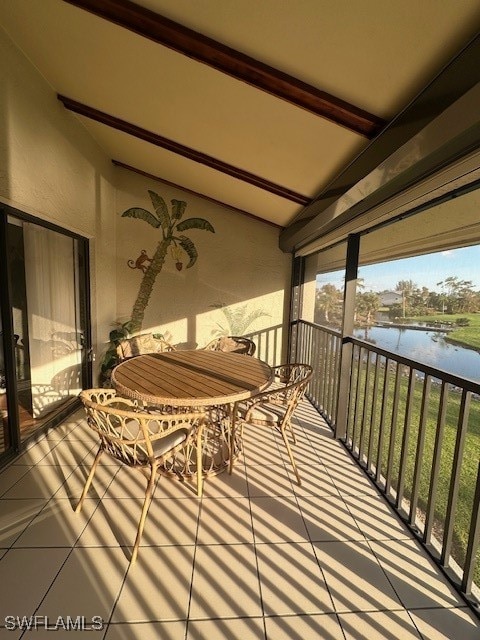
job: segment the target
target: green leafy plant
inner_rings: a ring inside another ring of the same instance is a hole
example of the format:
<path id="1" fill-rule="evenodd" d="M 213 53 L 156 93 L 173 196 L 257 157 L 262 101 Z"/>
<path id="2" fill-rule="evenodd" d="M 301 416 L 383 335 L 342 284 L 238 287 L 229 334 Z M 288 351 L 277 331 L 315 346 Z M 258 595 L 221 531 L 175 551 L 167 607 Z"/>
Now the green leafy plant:
<path id="1" fill-rule="evenodd" d="M 130 322 L 130 329 L 135 332 L 141 329 L 143 323 L 145 311 L 152 293 L 156 278 L 162 269 L 169 248 L 179 270 L 183 267 L 182 256 L 189 258 L 185 268 L 191 268 L 195 263 L 198 257 L 197 249 L 191 239 L 182 233 L 188 230 L 195 229 L 208 231 L 214 233 L 214 228 L 206 219 L 194 217 L 182 220 L 187 204 L 187 202 L 171 199 L 171 215 L 163 198 L 151 190 L 148 191 L 155 213 L 139 207 L 131 207 L 123 213 L 121 217 L 128 217 L 142 220 L 156 229 L 160 229 L 162 237 L 158 244 L 150 264 L 145 270 L 139 290 L 132 311 Z"/>
<path id="2" fill-rule="evenodd" d="M 108 386 L 109 384 L 111 371 L 116 364 L 118 364 L 117 346 L 120 341 L 126 338 L 130 337 L 132 329 L 131 320 L 123 323 L 115 322 L 115 328 L 109 334 L 109 342 L 106 351 L 103 356 L 100 366 L 100 376 L 99 381 L 101 386 Z"/>

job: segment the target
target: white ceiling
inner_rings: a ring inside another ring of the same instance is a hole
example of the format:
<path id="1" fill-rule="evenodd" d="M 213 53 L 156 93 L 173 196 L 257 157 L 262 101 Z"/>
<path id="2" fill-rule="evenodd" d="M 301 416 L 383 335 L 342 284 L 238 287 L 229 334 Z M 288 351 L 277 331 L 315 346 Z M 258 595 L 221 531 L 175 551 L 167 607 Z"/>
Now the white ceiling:
<path id="1" fill-rule="evenodd" d="M 149 131 L 311 200 L 369 144 L 368 138 L 179 53 L 63 0 L 0 0 L 0 24 L 58 94 Z M 391 121 L 480 29 L 480 3 L 476 0 L 307 0 L 142 0 L 136 3 L 387 121 Z M 285 228 L 304 209 L 302 204 L 86 117 L 75 114 L 111 159 L 201 194 Z M 123 0 L 96 0 L 97 5 L 130 5 Z"/>

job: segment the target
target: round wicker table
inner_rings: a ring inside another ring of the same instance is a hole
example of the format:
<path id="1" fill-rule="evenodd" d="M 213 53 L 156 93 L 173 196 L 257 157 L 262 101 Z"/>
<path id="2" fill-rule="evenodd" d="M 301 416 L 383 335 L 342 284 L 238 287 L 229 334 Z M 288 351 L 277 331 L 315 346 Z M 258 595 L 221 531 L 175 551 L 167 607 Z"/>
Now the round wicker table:
<path id="1" fill-rule="evenodd" d="M 193 351 L 175 351 L 136 356 L 117 365 L 112 374 L 112 383 L 118 393 L 141 402 L 155 410 L 167 412 L 203 409 L 210 420 L 205 435 L 203 449 L 203 473 L 207 475 L 217 473 L 225 469 L 229 462 L 229 441 L 232 423 L 236 417 L 236 403 L 254 396 L 270 384 L 273 374 L 268 364 L 256 358 L 240 354 L 211 351 L 197 350 Z M 164 470 L 170 474 L 180 477 L 189 476 L 195 473 L 195 451 L 180 454 L 169 461 Z M 239 434 L 235 441 L 233 454 L 236 458 L 241 450 L 241 438 Z"/>

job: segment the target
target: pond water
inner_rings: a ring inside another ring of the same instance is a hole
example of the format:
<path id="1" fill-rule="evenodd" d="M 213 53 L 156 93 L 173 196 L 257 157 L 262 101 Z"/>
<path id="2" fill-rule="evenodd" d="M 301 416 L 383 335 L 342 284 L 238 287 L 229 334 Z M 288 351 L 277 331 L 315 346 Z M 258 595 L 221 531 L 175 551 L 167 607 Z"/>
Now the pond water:
<path id="1" fill-rule="evenodd" d="M 445 334 L 433 330 L 429 331 L 388 327 L 372 327 L 367 330 L 358 328 L 354 333 L 355 337 L 368 341 L 383 349 L 393 352 L 453 374 L 476 381 L 480 381 L 480 353 L 473 350 L 450 344 L 444 338 Z"/>

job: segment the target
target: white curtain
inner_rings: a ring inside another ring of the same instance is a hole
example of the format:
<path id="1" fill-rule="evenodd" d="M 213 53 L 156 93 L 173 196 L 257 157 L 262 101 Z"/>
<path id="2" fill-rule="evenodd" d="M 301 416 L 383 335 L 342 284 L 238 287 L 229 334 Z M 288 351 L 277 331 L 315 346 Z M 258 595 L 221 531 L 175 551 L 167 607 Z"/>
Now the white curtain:
<path id="1" fill-rule="evenodd" d="M 24 223 L 25 272 L 26 282 L 33 413 L 34 418 L 41 417 L 63 402 L 66 397 L 79 394 L 81 386 L 81 346 L 80 335 L 77 330 L 75 267 L 75 248 L 73 239 L 53 231 L 28 223 Z"/>

